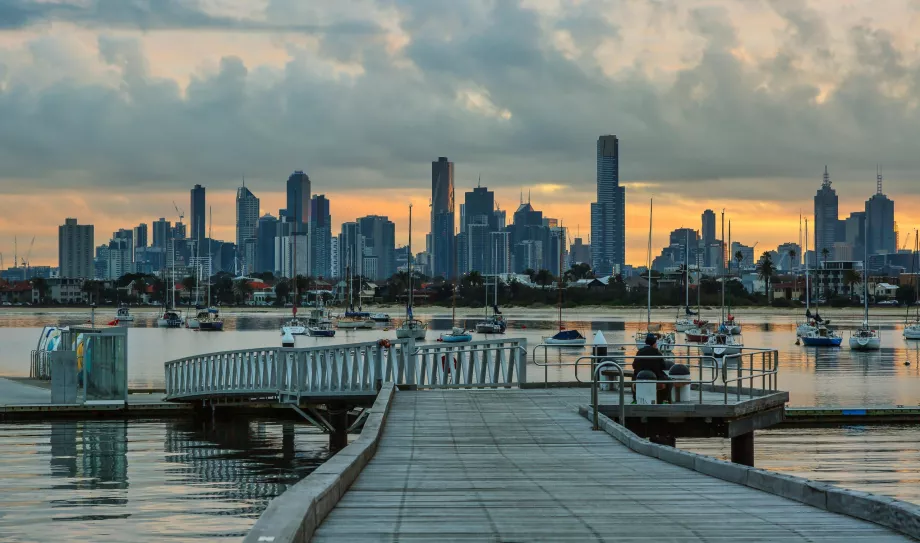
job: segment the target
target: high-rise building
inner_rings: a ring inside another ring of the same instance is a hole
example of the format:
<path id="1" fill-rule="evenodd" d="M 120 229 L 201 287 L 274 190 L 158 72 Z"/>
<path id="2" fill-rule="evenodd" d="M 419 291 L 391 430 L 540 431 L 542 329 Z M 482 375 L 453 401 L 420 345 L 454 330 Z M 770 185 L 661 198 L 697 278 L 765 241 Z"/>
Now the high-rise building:
<path id="1" fill-rule="evenodd" d="M 170 222 L 164 218 L 160 218 L 156 221 L 154 221 L 152 225 L 153 229 L 153 242 L 152 246 L 156 248 L 160 248 L 165 250 L 168 246 L 172 233 L 172 227 Z"/>
<path id="2" fill-rule="evenodd" d="M 256 271 L 258 256 L 257 230 L 260 214 L 260 200 L 244 185 L 238 188 L 236 199 L 236 243 L 242 262 L 243 273 L 247 274 Z"/>
<path id="3" fill-rule="evenodd" d="M 894 216 L 894 202 L 885 195 L 882 190 L 882 175 L 880 170 L 877 174 L 877 192 L 866 201 L 865 208 L 867 236 L 866 242 L 869 255 L 888 253 L 893 254 L 897 252 Z"/>
<path id="4" fill-rule="evenodd" d="M 859 212 L 851 212 L 849 216 L 844 221 L 845 225 L 844 230 L 844 242 L 851 247 L 853 255 L 861 260 L 863 257 L 865 249 L 865 238 L 866 214 L 864 210 Z"/>
<path id="5" fill-rule="evenodd" d="M 307 228 L 302 225 L 309 225 L 310 221 L 311 181 L 308 175 L 299 170 L 292 173 L 287 180 L 286 189 L 286 200 L 287 206 L 285 212 L 290 221 L 296 224 L 295 232 L 305 232 Z"/>
<path id="6" fill-rule="evenodd" d="M 701 244 L 704 249 L 713 245 L 716 241 L 716 216 L 713 210 L 707 209 L 702 213 Z M 708 267 L 717 265 L 717 262 L 710 262 L 710 251 L 704 250 L 701 264 Z"/>
<path id="7" fill-rule="evenodd" d="M 142 223 L 137 226 L 133 228 L 134 247 L 148 247 L 148 227 L 146 223 Z"/>
<path id="8" fill-rule="evenodd" d="M 827 167 L 825 167 L 822 185 L 814 197 L 814 224 L 815 250 L 818 255 L 824 255 L 826 250 L 828 255 L 832 255 L 835 241 L 838 218 L 838 198 L 836 192 L 831 186 Z"/>
<path id="9" fill-rule="evenodd" d="M 800 268 L 803 257 L 801 247 L 798 243 L 792 242 L 780 244 L 777 249 L 778 259 L 774 261 L 778 269 L 785 270 L 792 270 Z M 789 253 L 794 253 L 794 256 Z"/>
<path id="10" fill-rule="evenodd" d="M 490 233 L 491 241 L 491 268 L 488 272 L 493 275 L 502 274 L 509 274 L 512 272 L 511 263 L 511 255 L 510 232 L 506 231 L 498 231 Z"/>
<path id="11" fill-rule="evenodd" d="M 731 259 L 729 263 L 732 269 L 737 270 L 739 266 L 737 255 L 740 253 L 742 257 L 740 264 L 741 269 L 749 269 L 755 265 L 754 248 L 745 245 L 738 242 L 731 242 Z"/>
<path id="12" fill-rule="evenodd" d="M 591 252 L 590 245 L 583 243 L 583 239 L 580 237 L 576 237 L 570 248 L 570 265 L 574 265 L 578 264 L 587 263 L 590 265 Z"/>
<path id="13" fill-rule="evenodd" d="M 338 244 L 339 268 L 338 277 L 345 277 L 348 270 L 355 277 L 363 275 L 363 258 L 365 251 L 365 239 L 357 222 L 347 222 L 342 224 L 341 231 L 338 237 Z"/>
<path id="14" fill-rule="evenodd" d="M 79 225 L 76 218 L 67 218 L 64 225 L 59 226 L 59 273 L 61 278 L 74 279 L 91 279 L 96 275 L 93 261 L 94 249 L 94 225 Z"/>
<path id="15" fill-rule="evenodd" d="M 395 225 L 385 216 L 371 215 L 357 219 L 361 235 L 364 237 L 365 249 L 364 255 L 376 257 L 376 274 L 372 274 L 370 270 L 365 270 L 364 274 L 368 280 L 382 281 L 387 279 L 395 273 Z"/>
<path id="16" fill-rule="evenodd" d="M 187 227 L 184 223 L 178 222 L 173 226 L 171 233 L 171 237 L 177 240 L 185 240 L 188 235 L 187 231 Z"/>
<path id="17" fill-rule="evenodd" d="M 625 188 L 619 185 L 618 138 L 614 135 L 599 136 L 597 143 L 597 164 L 596 169 L 597 201 L 591 205 L 591 231 L 592 267 L 597 276 L 610 275 L 625 265 Z"/>
<path id="18" fill-rule="evenodd" d="M 449 161 L 446 157 L 439 157 L 438 161 L 432 162 L 431 231 L 431 239 L 432 271 L 433 275 L 451 278 L 459 271 L 455 269 L 456 253 L 455 234 L 454 163 Z"/>
<path id="19" fill-rule="evenodd" d="M 207 221 L 206 195 L 205 188 L 198 183 L 191 189 L 190 206 L 190 217 L 191 239 L 201 246 L 207 235 L 206 231 Z"/>
<path id="20" fill-rule="evenodd" d="M 340 269 L 341 268 L 340 263 L 341 262 L 339 248 L 339 238 L 335 236 L 330 239 L 330 268 L 328 273 L 328 277 L 339 277 Z"/>
<path id="21" fill-rule="evenodd" d="M 331 277 L 331 216 L 329 200 L 323 195 L 314 195 L 311 199 L 311 210 L 310 214 L 311 228 L 311 276 L 316 277 Z"/>
<path id="22" fill-rule="evenodd" d="M 256 243 L 257 257 L 255 271 L 276 273 L 275 262 L 275 239 L 278 234 L 277 231 L 278 220 L 272 215 L 268 213 L 259 218 L 257 229 L 257 245 Z"/>
<path id="23" fill-rule="evenodd" d="M 468 273 L 473 270 L 482 273 L 489 273 L 492 267 L 491 263 L 492 253 L 490 249 L 491 233 L 504 228 L 504 224 L 498 225 L 504 222 L 504 211 L 500 216 L 496 210 L 494 192 L 485 187 L 478 186 L 471 191 L 465 193 L 465 203 L 460 207 L 464 210 L 461 229 L 462 245 L 458 251 L 461 261 L 458 267 L 460 273 Z"/>

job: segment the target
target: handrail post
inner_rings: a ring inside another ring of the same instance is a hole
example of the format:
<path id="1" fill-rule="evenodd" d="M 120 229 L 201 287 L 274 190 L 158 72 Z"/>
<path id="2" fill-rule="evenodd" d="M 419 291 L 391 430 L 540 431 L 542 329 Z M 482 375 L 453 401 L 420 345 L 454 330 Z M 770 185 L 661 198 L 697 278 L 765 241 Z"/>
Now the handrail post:
<path id="1" fill-rule="evenodd" d="M 620 425 L 626 428 L 626 417 L 625 412 L 626 408 L 625 403 L 625 374 L 621 367 L 619 373 L 619 409 Z"/>
<path id="2" fill-rule="evenodd" d="M 599 421 L 598 410 L 599 412 L 598 401 L 597 379 L 596 375 L 593 375 L 592 382 L 592 387 L 591 391 L 592 395 L 593 415 L 593 430 L 599 430 Z"/>

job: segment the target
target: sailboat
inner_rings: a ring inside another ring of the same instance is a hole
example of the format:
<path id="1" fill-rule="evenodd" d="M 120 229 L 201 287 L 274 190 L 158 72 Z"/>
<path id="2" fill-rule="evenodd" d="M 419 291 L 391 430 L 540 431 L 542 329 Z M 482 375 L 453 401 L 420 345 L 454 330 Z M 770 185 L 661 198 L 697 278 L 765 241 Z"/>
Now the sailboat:
<path id="1" fill-rule="evenodd" d="M 293 293 L 292 316 L 281 326 L 282 340 L 282 347 L 294 347 L 294 336 L 299 335 L 305 335 L 307 331 L 307 327 L 305 321 L 297 317 L 299 299 L 298 292 L 297 267 L 297 230 L 300 224 L 299 220 L 295 212 L 295 226 L 289 237 L 293 239 L 293 262 L 292 271 Z"/>
<path id="2" fill-rule="evenodd" d="M 351 273 L 352 254 L 349 249 L 349 258 L 346 267 L 346 273 L 348 304 L 345 315 L 337 320 L 336 327 L 344 330 L 367 329 L 373 329 L 375 325 L 374 321 L 370 318 L 370 314 L 362 311 L 360 307 L 360 294 L 359 297 L 359 310 L 355 312 L 354 307 L 353 289 L 354 279 Z"/>
<path id="3" fill-rule="evenodd" d="M 311 310 L 308 320 L 307 332 L 310 337 L 335 337 L 335 330 L 332 325 L 332 322 L 328 315 L 328 311 L 325 307 L 321 291 L 318 291 L 317 307 Z"/>
<path id="4" fill-rule="evenodd" d="M 690 278 L 689 267 L 689 232 L 687 232 L 684 272 L 685 294 L 685 299 L 684 316 L 680 318 L 679 314 L 675 324 L 675 332 L 686 332 L 696 328 L 697 319 L 693 318 L 699 315 L 699 312 L 695 313 L 690 310 L 689 289 L 689 282 Z"/>
<path id="5" fill-rule="evenodd" d="M 566 330 L 564 325 L 562 309 L 563 295 L 563 283 L 562 248 L 560 244 L 559 261 L 559 276 L 557 284 L 558 304 L 558 324 L 559 330 L 554 336 L 542 338 L 545 345 L 570 346 L 580 347 L 586 345 L 586 338 L 577 330 Z"/>
<path id="6" fill-rule="evenodd" d="M 409 239 L 407 252 L 408 292 L 405 318 L 396 331 L 397 339 L 407 339 L 424 340 L 427 332 L 427 324 L 415 319 L 412 312 L 414 297 L 413 276 L 412 263 L 413 259 L 412 246 L 412 206 L 410 203 L 409 208 Z"/>
<path id="7" fill-rule="evenodd" d="M 487 285 L 485 289 L 485 306 L 486 312 L 485 319 L 477 323 L 475 328 L 477 333 L 488 334 L 501 334 L 505 332 L 507 326 L 498 307 L 498 284 L 499 280 L 497 274 L 494 278 L 494 285 L 493 314 L 489 318 L 488 311 L 489 306 L 488 299 L 489 290 Z"/>
<path id="8" fill-rule="evenodd" d="M 743 341 L 740 335 L 731 334 L 726 323 L 731 321 L 725 318 L 725 286 L 727 277 L 723 274 L 721 289 L 721 322 L 718 331 L 710 335 L 705 343 L 701 345 L 700 350 L 703 355 L 721 358 L 727 355 L 735 355 L 740 353 L 743 348 Z M 725 258 L 724 243 L 724 209 L 722 215 L 722 234 L 723 232 L 722 251 L 723 259 Z"/>
<path id="9" fill-rule="evenodd" d="M 685 332 L 685 341 L 688 343 L 706 343 L 711 332 L 709 327 L 710 325 L 708 321 L 699 316 L 701 313 L 701 292 L 702 288 L 701 279 L 701 271 L 699 267 L 699 262 L 697 262 L 697 296 L 696 313 L 697 317 L 693 321 L 693 327 Z"/>
<path id="10" fill-rule="evenodd" d="M 219 308 L 211 305 L 211 279 L 209 275 L 207 290 L 207 309 L 203 312 L 199 312 L 197 316 L 198 324 L 199 331 L 223 331 L 223 321 L 220 315 Z M 211 239 L 211 211 L 209 207 L 209 239 Z M 210 240 L 209 243 L 209 269 L 212 256 L 210 249 Z"/>
<path id="11" fill-rule="evenodd" d="M 915 291 L 915 299 L 914 304 L 916 308 L 916 314 L 913 320 L 910 319 L 910 308 L 908 305 L 908 314 L 903 333 L 904 337 L 909 340 L 920 340 L 920 292 L 917 292 L 917 276 L 914 267 L 918 257 L 920 257 L 920 238 L 918 238 L 920 231 L 915 230 L 915 249 L 912 258 L 912 274 L 911 278 Z"/>
<path id="12" fill-rule="evenodd" d="M 849 342 L 849 346 L 851 350 L 867 351 L 881 349 L 880 330 L 871 328 L 869 324 L 868 262 L 868 227 L 866 226 L 864 254 L 863 268 L 864 274 L 863 280 L 864 290 L 864 319 L 863 323 L 855 332 L 850 335 Z"/>
<path id="13" fill-rule="evenodd" d="M 451 343 L 460 343 L 472 341 L 472 335 L 462 327 L 455 326 L 456 318 L 456 294 L 458 289 L 457 272 L 456 264 L 457 262 L 457 255 L 455 255 L 454 262 L 454 274 L 455 278 L 452 284 L 452 310 L 451 323 L 452 327 L 450 332 L 446 334 L 442 333 L 437 341 Z"/>
<path id="14" fill-rule="evenodd" d="M 164 310 L 161 316 L 157 320 L 157 327 L 164 328 L 181 328 L 184 324 L 184 320 L 175 307 L 175 236 L 171 235 L 170 252 L 171 264 L 168 271 L 168 279 L 170 283 L 169 294 L 169 300 L 164 303 Z M 180 222 L 183 217 L 180 213 Z"/>
<path id="15" fill-rule="evenodd" d="M 808 220 L 806 217 L 805 222 L 805 286 L 806 308 L 805 321 L 797 324 L 796 332 L 798 337 L 802 338 L 811 333 L 817 332 L 819 321 L 817 317 L 817 308 L 816 315 L 812 315 L 810 309 L 810 268 L 807 257 L 808 251 Z"/>
<path id="16" fill-rule="evenodd" d="M 652 262 L 651 252 L 652 250 L 652 231 L 653 201 L 650 199 L 650 212 L 647 260 L 647 326 L 645 331 L 639 330 L 635 336 L 635 342 L 640 348 L 645 345 L 646 337 L 651 334 L 657 337 L 657 346 L 660 352 L 665 353 L 671 352 L 676 341 L 674 333 L 664 333 L 660 323 L 652 323 L 651 320 Z"/>

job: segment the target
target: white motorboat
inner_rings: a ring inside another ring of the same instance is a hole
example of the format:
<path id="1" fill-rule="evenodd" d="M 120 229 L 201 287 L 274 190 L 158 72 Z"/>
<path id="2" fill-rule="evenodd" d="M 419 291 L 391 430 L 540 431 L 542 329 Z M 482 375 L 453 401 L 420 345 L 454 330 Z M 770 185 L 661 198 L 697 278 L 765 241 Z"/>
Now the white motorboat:
<path id="1" fill-rule="evenodd" d="M 184 320 L 180 314 L 173 310 L 167 309 L 157 320 L 157 326 L 161 328 L 181 328 L 184 324 Z"/>
<path id="2" fill-rule="evenodd" d="M 743 340 L 740 335 L 736 335 L 721 333 L 717 333 L 711 335 L 708 341 L 700 346 L 700 352 L 704 355 L 718 358 L 740 354 L 743 349 Z"/>
<path id="3" fill-rule="evenodd" d="M 913 323 L 906 324 L 903 333 L 905 339 L 912 340 L 920 340 L 920 320 Z"/>
<path id="4" fill-rule="evenodd" d="M 467 331 L 460 327 L 453 327 L 450 333 L 441 334 L 438 341 L 450 343 L 457 343 L 468 342 L 472 340 L 472 335 Z"/>
<path id="5" fill-rule="evenodd" d="M 336 328 L 344 330 L 369 329 L 375 329 L 375 323 L 373 320 L 368 318 L 343 317 L 336 320 Z"/>
<path id="6" fill-rule="evenodd" d="M 294 316 L 283 324 L 281 328 L 282 335 L 286 333 L 293 335 L 304 335 L 307 331 L 307 323 L 298 317 Z"/>
<path id="7" fill-rule="evenodd" d="M 391 317 L 386 313 L 374 313 L 370 315 L 370 319 L 378 323 L 388 323 L 391 321 Z"/>
<path id="8" fill-rule="evenodd" d="M 122 304 L 117 310 L 116 315 L 116 319 L 120 322 L 134 322 L 134 317 L 130 315 L 130 308 L 126 305 Z"/>
<path id="9" fill-rule="evenodd" d="M 681 318 L 676 321 L 674 326 L 676 332 L 687 332 L 692 330 L 696 328 L 695 322 L 693 318 Z"/>
<path id="10" fill-rule="evenodd" d="M 561 330 L 553 336 L 547 337 L 543 337 L 542 342 L 547 345 L 566 346 L 584 346 L 586 343 L 586 338 L 577 330 Z"/>

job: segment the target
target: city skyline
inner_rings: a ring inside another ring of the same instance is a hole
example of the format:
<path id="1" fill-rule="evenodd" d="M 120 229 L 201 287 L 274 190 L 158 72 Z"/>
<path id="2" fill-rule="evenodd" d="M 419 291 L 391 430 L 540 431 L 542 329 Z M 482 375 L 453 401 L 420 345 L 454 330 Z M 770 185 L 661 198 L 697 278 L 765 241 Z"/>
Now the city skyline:
<path id="1" fill-rule="evenodd" d="M 642 262 L 644 201 L 656 198 L 655 245 L 663 245 L 670 229 L 696 226 L 700 209 L 727 210 L 741 239 L 773 244 L 797 238 L 798 210 L 807 211 L 824 163 L 830 166 L 842 209 L 859 210 L 869 194 L 876 162 L 885 165 L 887 194 L 898 202 L 896 219 L 903 231 L 920 222 L 920 156 L 911 149 L 920 134 L 915 73 L 920 57 L 913 31 L 920 16 L 920 4 L 906 0 L 877 3 L 704 1 L 607 3 L 382 3 L 300 6 L 296 3 L 246 1 L 190 3 L 175 11 L 170 3 L 125 4 L 124 10 L 109 10 L 95 0 L 75 2 L 67 10 L 54 3 L 18 0 L 10 24 L 0 29 L 0 134 L 10 143 L 0 151 L 0 249 L 9 265 L 15 235 L 23 247 L 35 235 L 33 262 L 52 263 L 56 252 L 54 224 L 69 216 L 96 224 L 99 235 L 164 216 L 174 223 L 173 199 L 190 216 L 187 192 L 196 182 L 208 188 L 208 205 L 214 209 L 214 237 L 232 241 L 232 196 L 241 174 L 269 212 L 277 213 L 278 179 L 302 167 L 333 203 L 334 224 L 375 213 L 390 217 L 404 241 L 407 202 L 417 204 L 418 231 L 427 233 L 428 165 L 438 155 L 456 161 L 456 197 L 481 177 L 508 210 L 529 186 L 535 207 L 586 237 L 590 229 L 587 207 L 595 199 L 595 141 L 599 134 L 617 134 L 621 141 L 620 180 L 629 193 L 627 209 L 627 262 Z M 667 37 L 649 44 L 649 33 Z"/>

